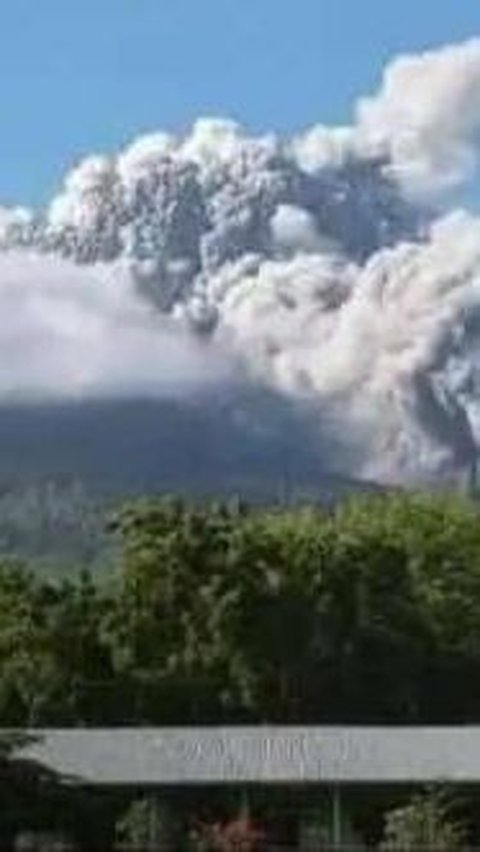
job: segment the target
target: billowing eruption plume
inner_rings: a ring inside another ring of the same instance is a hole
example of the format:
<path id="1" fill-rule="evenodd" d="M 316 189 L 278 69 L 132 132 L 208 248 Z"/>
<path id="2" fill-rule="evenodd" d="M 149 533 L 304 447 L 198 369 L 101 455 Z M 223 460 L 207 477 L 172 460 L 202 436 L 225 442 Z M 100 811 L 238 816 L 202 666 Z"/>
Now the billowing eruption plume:
<path id="1" fill-rule="evenodd" d="M 68 175 L 63 188 L 45 211 L 3 210 L 0 222 L 0 316 L 0 348 L 3 358 L 0 392 L 5 400 L 16 394 L 52 397 L 157 394 L 178 386 L 185 393 L 202 383 L 240 381 L 285 396 L 318 425 L 318 442 L 325 445 L 325 465 L 338 472 L 393 483 L 447 483 L 470 480 L 474 474 L 480 436 L 480 217 L 451 206 L 475 174 L 480 123 L 480 41 L 475 40 L 420 55 L 398 58 L 387 68 L 378 94 L 358 101 L 352 126 L 333 128 L 319 125 L 292 139 L 250 136 L 232 121 L 202 118 L 184 138 L 158 133 L 141 138 L 117 156 L 90 156 Z M 26 359 L 29 346 L 39 357 Z"/>

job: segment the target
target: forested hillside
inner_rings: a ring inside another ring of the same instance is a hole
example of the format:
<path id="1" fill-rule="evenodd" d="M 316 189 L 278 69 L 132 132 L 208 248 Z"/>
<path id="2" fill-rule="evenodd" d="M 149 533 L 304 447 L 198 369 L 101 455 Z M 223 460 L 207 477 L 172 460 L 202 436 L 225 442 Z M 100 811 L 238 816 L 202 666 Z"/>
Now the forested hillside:
<path id="1" fill-rule="evenodd" d="M 100 401 L 67 405 L 5 406 L 0 419 L 0 554 L 32 557 L 54 571 L 70 570 L 74 564 L 102 568 L 110 542 L 104 535 L 106 521 L 112 510 L 122 502 L 145 493 L 190 495 L 197 499 L 228 498 L 234 493 L 250 503 L 287 504 L 310 500 L 329 505 L 354 490 L 368 490 L 371 486 L 336 475 L 329 467 L 330 457 L 320 454 L 312 437 L 313 424 L 308 425 L 285 401 L 270 393 L 253 394 L 239 389 L 231 395 L 204 394 L 189 400 Z"/>
<path id="2" fill-rule="evenodd" d="M 53 476 L 44 478 L 6 480 L 0 483 L 0 556 L 32 560 L 36 570 L 47 576 L 65 575 L 86 567 L 95 572 L 108 569 L 111 563 L 112 540 L 107 535 L 108 520 L 116 504 L 115 498 L 87 489 L 80 481 L 68 476 Z"/>

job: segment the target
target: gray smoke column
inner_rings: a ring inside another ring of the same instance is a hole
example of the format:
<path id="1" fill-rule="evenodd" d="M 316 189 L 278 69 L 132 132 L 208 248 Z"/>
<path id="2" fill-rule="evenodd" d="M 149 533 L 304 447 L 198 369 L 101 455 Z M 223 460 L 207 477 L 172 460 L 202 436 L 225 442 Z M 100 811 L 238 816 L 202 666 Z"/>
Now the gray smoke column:
<path id="1" fill-rule="evenodd" d="M 0 305 L 1 399 L 20 392 L 23 396 L 84 397 L 156 395 L 176 387 L 187 394 L 204 385 L 241 380 L 284 396 L 318 423 L 318 441 L 328 449 L 325 465 L 341 473 L 387 482 L 424 484 L 466 482 L 475 470 L 480 435 L 480 217 L 455 207 L 454 193 L 463 192 L 476 173 L 480 121 L 480 40 L 395 59 L 386 69 L 378 92 L 358 100 L 352 125 L 334 128 L 320 125 L 290 139 L 251 136 L 235 123 L 224 119 L 200 119 L 185 138 L 159 132 L 139 139 L 119 154 L 89 156 L 68 175 L 62 189 L 45 211 L 4 210 L 0 220 Z M 37 357 L 22 357 L 30 349 Z"/>

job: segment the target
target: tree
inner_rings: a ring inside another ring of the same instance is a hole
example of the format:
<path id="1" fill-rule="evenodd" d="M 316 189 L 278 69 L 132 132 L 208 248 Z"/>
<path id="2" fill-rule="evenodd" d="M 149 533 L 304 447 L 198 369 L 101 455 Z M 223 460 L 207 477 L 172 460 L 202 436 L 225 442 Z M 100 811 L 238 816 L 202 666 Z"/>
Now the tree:
<path id="1" fill-rule="evenodd" d="M 35 727 L 46 724 L 65 724 L 82 721 L 101 721 L 105 714 L 105 694 L 97 696 L 97 702 L 92 704 L 95 694 L 94 685 L 113 677 L 109 647 L 102 634 L 103 622 L 108 606 L 106 597 L 87 574 L 75 581 L 61 583 L 42 580 L 24 566 L 18 563 L 4 562 L 0 567 L 0 720 L 2 725 Z"/>
<path id="2" fill-rule="evenodd" d="M 153 500 L 135 504 L 120 516 L 118 527 L 123 543 L 122 576 L 109 632 L 117 673 L 131 692 L 131 719 L 186 722 L 215 721 L 451 721 L 480 713 L 480 694 L 471 687 L 480 656 L 480 530 L 476 506 L 458 498 L 394 495 L 351 500 L 330 514 L 317 507 L 247 510 L 237 505 L 196 505 L 177 500 Z"/>
<path id="3" fill-rule="evenodd" d="M 231 623 L 231 610 L 235 603 L 236 592 L 231 583 L 231 570 L 242 513 L 241 507 L 216 505 L 199 507 L 174 500 L 144 502 L 129 508 L 121 515 L 117 528 L 123 540 L 122 574 L 116 609 L 111 624 L 112 653 L 119 673 L 130 684 L 134 694 L 132 701 L 134 713 L 152 721 L 165 721 L 165 713 L 173 721 L 212 719 L 221 717 L 223 700 L 231 698 L 239 704 L 242 675 L 236 650 L 228 645 L 227 624 Z M 232 689 L 237 690 L 237 699 L 230 695 Z"/>
<path id="4" fill-rule="evenodd" d="M 351 544 L 362 547 L 365 570 L 370 574 L 369 589 L 386 584 L 389 576 L 393 584 L 384 596 L 381 609 L 387 633 L 399 650 L 392 655 L 391 671 L 395 673 L 395 684 L 385 684 L 384 694 L 398 697 L 398 720 L 445 722 L 478 718 L 480 711 L 480 691 L 476 686 L 476 674 L 480 653 L 480 532 L 478 505 L 459 495 L 394 494 L 353 500 L 339 507 L 335 517 L 339 542 L 347 540 L 346 562 L 351 566 Z M 375 628 L 382 620 L 381 612 L 367 616 L 368 625 Z M 334 568 L 338 578 L 345 573 Z"/>
<path id="5" fill-rule="evenodd" d="M 15 835 L 37 826 L 43 820 L 48 818 L 50 803 L 59 801 L 62 792 L 64 779 L 57 773 L 34 758 L 28 755 L 26 749 L 34 744 L 38 738 L 29 733 L 19 732 L 3 732 L 0 736 L 0 809 L 1 813 L 0 830 L 0 842 L 3 849 L 8 847 Z"/>
<path id="6" fill-rule="evenodd" d="M 380 846 L 381 852 L 415 852 L 419 849 L 432 850 L 432 852 L 458 852 L 465 847 L 465 830 L 461 823 L 452 817 L 451 808 L 443 791 L 430 790 L 426 794 L 415 796 L 409 804 L 395 809 L 387 813 L 385 820 L 384 838 Z"/>
<path id="7" fill-rule="evenodd" d="M 180 834 L 178 820 L 176 820 L 172 809 L 167 806 L 154 796 L 145 796 L 132 801 L 127 809 L 118 820 L 116 824 L 116 841 L 123 847 L 151 852 L 172 847 L 178 844 Z"/>
<path id="8" fill-rule="evenodd" d="M 480 527 L 476 505 L 460 498 L 395 494 L 352 499 L 329 513 L 317 506 L 247 509 L 237 503 L 200 505 L 176 499 L 139 501 L 125 508 L 115 526 L 120 542 L 118 572 L 109 584 L 97 585 L 87 573 L 62 582 L 41 578 L 29 567 L 4 560 L 0 565 L 0 723 L 7 726 L 75 724 L 270 722 L 448 722 L 480 718 L 480 683 L 476 683 L 480 654 Z"/>

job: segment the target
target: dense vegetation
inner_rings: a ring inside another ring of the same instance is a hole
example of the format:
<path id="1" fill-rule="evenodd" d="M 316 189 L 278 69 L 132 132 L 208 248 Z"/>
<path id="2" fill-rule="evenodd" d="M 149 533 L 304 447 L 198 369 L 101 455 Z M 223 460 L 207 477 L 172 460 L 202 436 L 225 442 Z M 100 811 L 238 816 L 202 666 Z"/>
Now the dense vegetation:
<path id="1" fill-rule="evenodd" d="M 86 572 L 66 580 L 47 579 L 30 566 L 5 559 L 0 567 L 0 725 L 183 723 L 246 721 L 302 722 L 421 722 L 480 721 L 480 524 L 476 505 L 460 498 L 396 495 L 355 498 L 330 512 L 314 506 L 291 509 L 248 509 L 238 504 L 196 505 L 177 500 L 148 500 L 130 505 L 118 516 L 114 531 L 121 544 L 112 578 L 99 584 Z"/>

